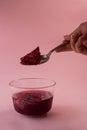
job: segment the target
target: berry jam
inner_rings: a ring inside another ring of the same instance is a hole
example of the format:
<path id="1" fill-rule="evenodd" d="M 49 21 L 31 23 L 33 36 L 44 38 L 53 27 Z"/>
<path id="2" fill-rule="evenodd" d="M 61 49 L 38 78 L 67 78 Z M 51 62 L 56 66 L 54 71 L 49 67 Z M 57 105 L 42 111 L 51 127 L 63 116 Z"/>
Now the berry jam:
<path id="1" fill-rule="evenodd" d="M 40 56 L 40 50 L 38 46 L 37 48 L 30 53 L 29 53 L 19 59 L 21 59 L 21 62 L 20 63 L 24 65 L 35 65 L 39 64 L 41 59 Z"/>
<path id="2" fill-rule="evenodd" d="M 39 91 L 41 90 L 35 91 L 35 90 L 33 91 L 24 91 L 13 94 L 13 101 L 14 107 L 16 111 L 22 114 L 29 115 L 41 115 L 46 113 L 51 109 L 52 105 L 52 103 L 53 97 L 51 93 L 47 91 Z"/>

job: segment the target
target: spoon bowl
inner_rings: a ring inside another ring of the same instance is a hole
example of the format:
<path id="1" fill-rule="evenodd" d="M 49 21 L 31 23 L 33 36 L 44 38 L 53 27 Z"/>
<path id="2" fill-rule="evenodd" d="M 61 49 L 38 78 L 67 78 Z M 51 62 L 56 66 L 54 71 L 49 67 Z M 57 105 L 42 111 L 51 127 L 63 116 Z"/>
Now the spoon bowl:
<path id="1" fill-rule="evenodd" d="M 40 64 L 41 64 L 48 61 L 50 57 L 46 54 L 45 55 L 41 55 L 40 57 L 41 61 L 40 59 Z"/>

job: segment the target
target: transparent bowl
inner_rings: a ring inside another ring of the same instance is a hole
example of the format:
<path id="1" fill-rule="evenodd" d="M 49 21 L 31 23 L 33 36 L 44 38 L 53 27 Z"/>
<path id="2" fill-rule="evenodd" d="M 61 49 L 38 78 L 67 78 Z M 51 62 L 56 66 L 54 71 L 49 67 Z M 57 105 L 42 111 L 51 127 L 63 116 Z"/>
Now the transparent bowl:
<path id="1" fill-rule="evenodd" d="M 16 111 L 22 114 L 27 115 L 40 115 L 45 114 L 51 110 L 52 106 L 53 99 L 54 87 L 56 83 L 55 82 L 55 81 L 43 78 L 21 78 L 23 79 L 19 79 L 11 81 L 9 84 L 11 86 L 12 90 L 12 98 L 14 107 Z"/>

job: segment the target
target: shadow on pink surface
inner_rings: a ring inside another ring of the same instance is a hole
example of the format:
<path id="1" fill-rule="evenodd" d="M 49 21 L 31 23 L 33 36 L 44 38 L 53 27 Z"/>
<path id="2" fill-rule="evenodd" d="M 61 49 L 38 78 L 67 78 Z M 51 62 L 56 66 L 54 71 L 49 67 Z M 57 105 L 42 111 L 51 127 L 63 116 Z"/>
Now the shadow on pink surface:
<path id="1" fill-rule="evenodd" d="M 83 117 L 79 110 L 70 106 L 55 106 L 47 115 L 43 116 L 36 117 L 30 116 L 25 116 L 16 112 L 15 110 L 9 110 L 1 112 L 0 113 L 0 128 L 3 128 L 3 130 L 15 130 L 15 129 L 17 130 L 22 129 L 22 130 L 24 129 L 35 130 L 33 129 L 38 130 L 49 130 L 47 129 L 54 130 L 60 129 L 63 130 L 85 130 L 87 129 L 83 129 L 84 125 L 84 119 Z M 82 116 L 82 119 L 81 117 Z"/>
<path id="2" fill-rule="evenodd" d="M 17 122 L 15 121 L 18 121 L 14 119 L 23 119 L 21 118 L 28 119 L 39 120 L 43 119 L 44 120 L 49 120 L 47 119 L 52 120 L 54 120 L 55 123 L 55 120 L 61 120 L 62 118 L 62 122 L 64 120 L 70 120 L 71 118 L 71 120 L 76 118 L 78 115 L 78 110 L 77 110 L 74 108 L 70 106 L 57 106 L 53 107 L 51 111 L 44 115 L 38 116 L 29 116 L 23 115 L 19 113 L 14 110 L 9 110 L 1 112 L 0 113 L 0 122 L 4 123 L 9 122 L 9 123 L 13 121 Z"/>
<path id="3" fill-rule="evenodd" d="M 54 110 L 52 111 L 48 114 L 48 118 L 54 118 L 59 120 L 60 119 L 64 119 L 62 120 L 67 119 L 73 118 L 72 119 L 76 118 L 77 114 L 78 113 L 76 109 L 70 106 L 56 106 L 52 109 Z"/>

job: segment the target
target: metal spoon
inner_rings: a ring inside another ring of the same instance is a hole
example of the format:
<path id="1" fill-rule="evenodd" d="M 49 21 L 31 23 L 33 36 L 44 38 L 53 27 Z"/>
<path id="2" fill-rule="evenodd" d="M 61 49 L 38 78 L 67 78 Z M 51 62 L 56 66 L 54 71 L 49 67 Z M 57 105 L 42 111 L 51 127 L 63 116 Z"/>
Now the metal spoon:
<path id="1" fill-rule="evenodd" d="M 51 50 L 46 54 L 40 56 L 41 59 L 40 64 L 47 62 L 50 58 L 50 55 L 55 51 L 59 49 L 59 50 L 65 47 L 69 44 L 70 44 L 70 41 L 68 40 L 64 40 L 62 44 L 59 45 Z"/>

